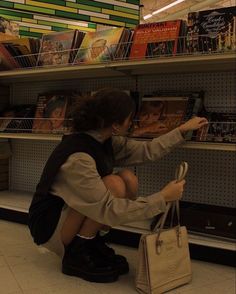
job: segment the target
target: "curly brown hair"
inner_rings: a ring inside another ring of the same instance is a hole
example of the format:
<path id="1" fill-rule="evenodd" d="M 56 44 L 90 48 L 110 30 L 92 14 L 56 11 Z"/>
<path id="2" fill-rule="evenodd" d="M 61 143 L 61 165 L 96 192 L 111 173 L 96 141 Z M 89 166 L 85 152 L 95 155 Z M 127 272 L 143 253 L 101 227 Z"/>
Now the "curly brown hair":
<path id="1" fill-rule="evenodd" d="M 126 118 L 135 113 L 135 105 L 134 101 L 128 94 L 121 90 L 112 88 L 105 88 L 99 90 L 91 96 L 83 97 L 75 108 L 72 115 L 73 119 L 73 127 L 74 131 L 79 132 L 87 131 L 92 130 L 98 130 L 104 128 L 110 127 L 114 123 L 122 124 Z"/>

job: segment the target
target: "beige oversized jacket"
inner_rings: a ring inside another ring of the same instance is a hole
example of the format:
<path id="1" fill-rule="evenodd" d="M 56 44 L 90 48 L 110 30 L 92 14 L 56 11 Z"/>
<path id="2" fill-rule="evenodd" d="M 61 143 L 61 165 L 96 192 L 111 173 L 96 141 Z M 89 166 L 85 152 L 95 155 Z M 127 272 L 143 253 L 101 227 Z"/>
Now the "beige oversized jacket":
<path id="1" fill-rule="evenodd" d="M 144 197 L 139 197 L 135 200 L 115 198 L 109 190 L 105 186 L 100 176 L 97 171 L 94 159 L 86 153 L 79 152 L 70 155 L 66 162 L 62 165 L 51 189 L 51 193 L 63 198 L 66 204 L 86 216 L 100 223 L 111 226 L 115 226 L 129 222 L 150 218 L 160 213 L 165 211 L 166 204 L 160 192 L 155 193 Z M 117 166 L 130 166 L 139 165 L 146 162 L 152 162 L 157 160 L 182 143 L 184 140 L 178 128 L 151 141 L 139 141 L 128 138 L 115 136 L 112 140 L 115 158 Z M 90 133 L 95 137 L 94 133 Z"/>

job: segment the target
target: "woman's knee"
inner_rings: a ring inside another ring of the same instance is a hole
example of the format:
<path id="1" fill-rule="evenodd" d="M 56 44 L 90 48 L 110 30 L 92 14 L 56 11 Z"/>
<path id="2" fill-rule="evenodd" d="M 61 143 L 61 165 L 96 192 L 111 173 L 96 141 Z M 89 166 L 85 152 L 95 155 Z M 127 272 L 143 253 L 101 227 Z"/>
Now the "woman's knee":
<path id="1" fill-rule="evenodd" d="M 126 194 L 126 186 L 123 180 L 120 176 L 112 174 L 104 177 L 103 176 L 103 181 L 105 185 L 111 192 L 114 196 L 120 198 L 124 198 Z"/>
<path id="2" fill-rule="evenodd" d="M 138 179 L 132 171 L 128 169 L 123 169 L 117 174 L 121 177 L 125 184 L 126 188 L 126 193 L 127 197 L 132 199 L 136 197 L 137 196 L 138 188 Z"/>

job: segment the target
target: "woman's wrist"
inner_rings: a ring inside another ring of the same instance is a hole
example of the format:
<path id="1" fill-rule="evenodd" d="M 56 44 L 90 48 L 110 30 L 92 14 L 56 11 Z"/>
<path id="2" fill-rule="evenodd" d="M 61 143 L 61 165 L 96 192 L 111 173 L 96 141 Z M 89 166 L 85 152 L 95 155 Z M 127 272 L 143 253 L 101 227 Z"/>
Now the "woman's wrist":
<path id="1" fill-rule="evenodd" d="M 184 136 L 188 130 L 185 128 L 184 124 L 183 124 L 178 127 L 178 128 L 181 134 Z"/>

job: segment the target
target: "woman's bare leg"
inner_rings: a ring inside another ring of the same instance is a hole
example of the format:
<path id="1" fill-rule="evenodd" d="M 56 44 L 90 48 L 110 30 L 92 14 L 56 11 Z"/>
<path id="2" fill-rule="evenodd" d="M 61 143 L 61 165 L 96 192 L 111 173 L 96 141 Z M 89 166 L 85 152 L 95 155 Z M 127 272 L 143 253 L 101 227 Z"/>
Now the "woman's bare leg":
<path id="1" fill-rule="evenodd" d="M 75 210 L 71 208 L 69 211 L 65 221 L 62 227 L 61 234 L 61 238 L 64 245 L 68 245 L 72 240 L 76 234 L 80 234 L 80 235 L 88 238 L 96 236 L 97 232 L 103 229 L 107 230 L 110 228 L 91 219 L 86 217 Z M 103 178 L 103 180 L 105 185 L 112 193 L 115 197 L 124 198 L 126 193 L 125 184 L 123 180 L 119 176 L 115 175 L 109 175 Z"/>

